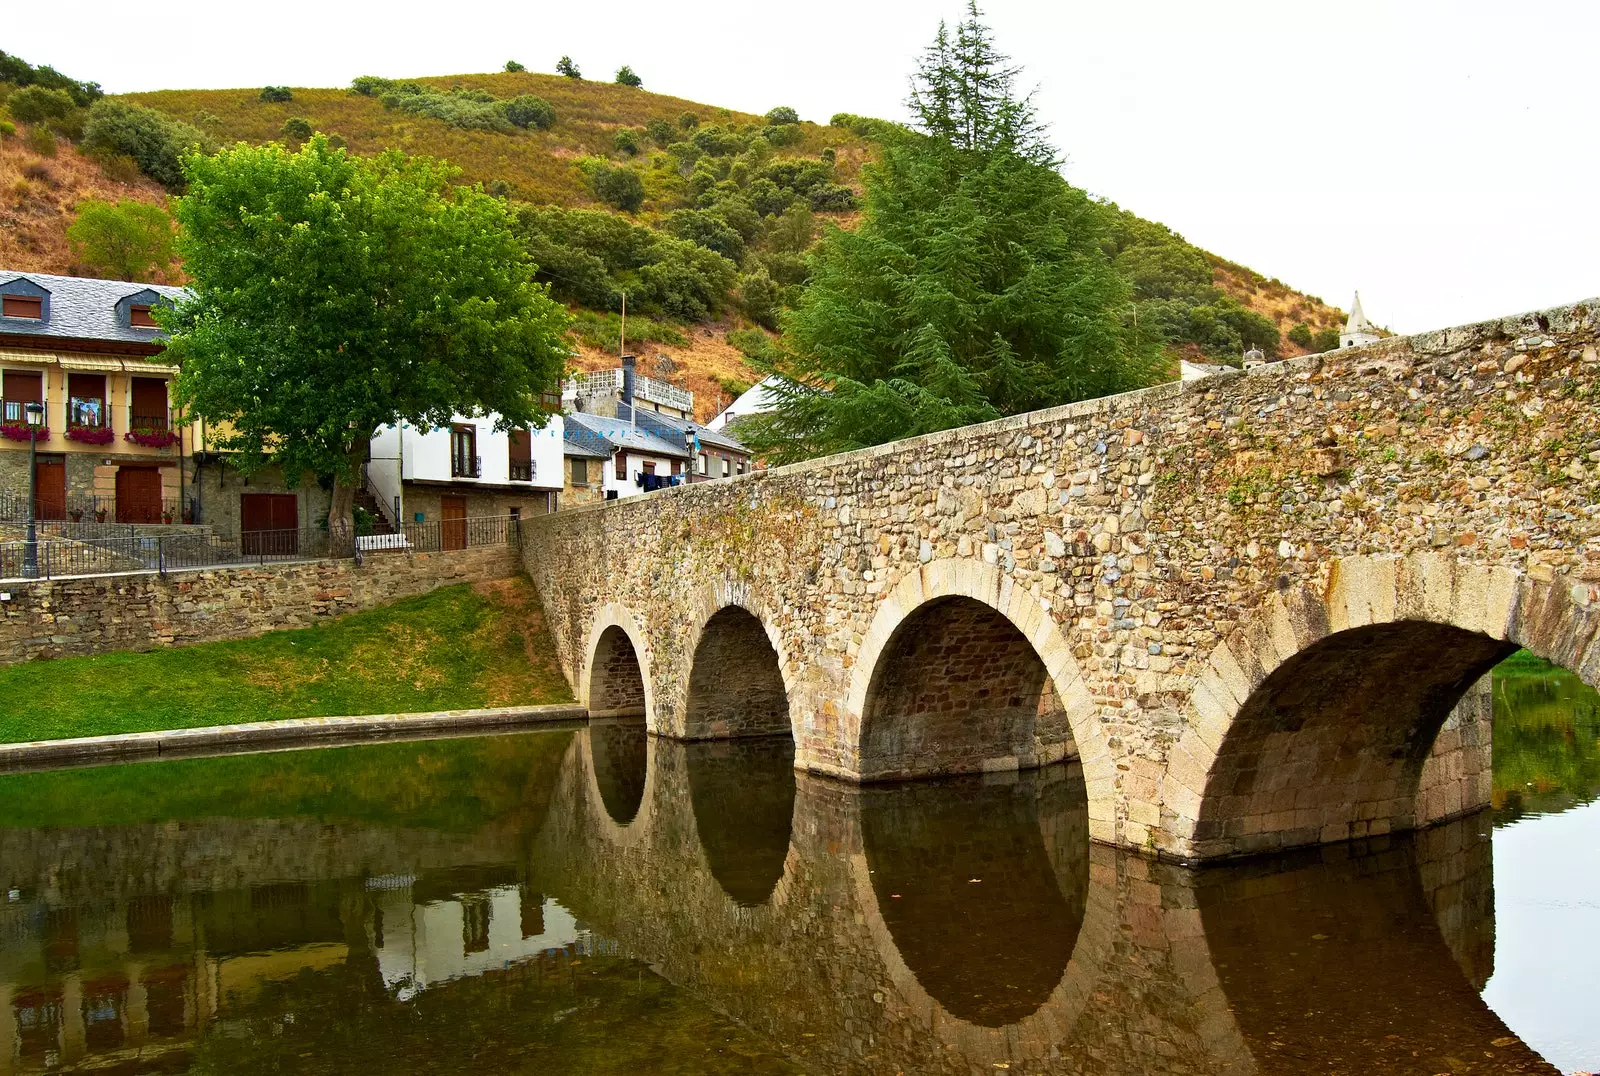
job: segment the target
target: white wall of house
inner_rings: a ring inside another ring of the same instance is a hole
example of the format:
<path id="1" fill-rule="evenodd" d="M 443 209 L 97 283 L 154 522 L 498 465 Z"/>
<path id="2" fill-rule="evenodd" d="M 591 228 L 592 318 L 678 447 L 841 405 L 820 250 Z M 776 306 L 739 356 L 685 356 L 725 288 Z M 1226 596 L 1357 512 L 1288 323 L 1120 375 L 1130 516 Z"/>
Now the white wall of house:
<path id="1" fill-rule="evenodd" d="M 604 462 L 605 472 L 604 490 L 608 493 L 615 490 L 621 499 L 646 492 L 643 488 L 635 483 L 634 476 L 644 470 L 644 463 L 651 462 L 655 464 L 655 473 L 659 475 L 671 475 L 674 461 L 673 457 L 659 456 L 633 451 L 620 453 L 625 462 L 625 478 L 618 478 L 616 472 L 616 457 Z M 687 460 L 679 460 L 681 473 L 689 464 Z M 597 465 L 602 461 L 594 461 Z"/>
<path id="2" fill-rule="evenodd" d="M 482 462 L 477 479 L 451 477 L 451 428 L 422 430 L 407 423 L 380 429 L 371 441 L 370 475 L 376 492 L 391 509 L 404 481 L 450 482 L 543 490 L 559 490 L 564 486 L 563 461 L 563 418 L 552 414 L 543 428 L 529 431 L 529 454 L 533 469 L 532 482 L 510 481 L 510 432 L 495 430 L 496 416 L 478 417 L 455 416 L 453 424 L 472 424 L 476 430 L 476 454 Z"/>

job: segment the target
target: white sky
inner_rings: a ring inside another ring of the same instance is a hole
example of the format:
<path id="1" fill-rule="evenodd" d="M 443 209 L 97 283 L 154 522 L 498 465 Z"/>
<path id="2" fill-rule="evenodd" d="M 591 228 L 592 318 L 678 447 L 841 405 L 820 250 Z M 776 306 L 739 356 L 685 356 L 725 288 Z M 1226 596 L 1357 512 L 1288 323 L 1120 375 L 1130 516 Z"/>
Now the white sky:
<path id="1" fill-rule="evenodd" d="M 1176 229 L 1193 242 L 1344 308 L 1358 287 L 1369 318 L 1406 333 L 1600 296 L 1600 217 L 1593 198 L 1600 169 L 1594 41 L 1600 40 L 1600 5 L 1588 0 L 1054 0 L 990 0 L 984 7 L 1002 48 L 1022 64 L 1073 182 Z M 573 2 L 340 3 L 167 0 L 134 18 L 124 3 L 79 0 L 62 5 L 64 18 L 8 21 L 0 48 L 118 92 L 152 88 L 344 84 L 363 72 L 394 77 L 496 70 L 510 57 L 544 72 L 565 52 L 592 78 L 609 78 L 620 63 L 631 63 L 651 90 L 757 113 L 787 103 L 819 123 L 839 111 L 903 119 L 908 74 L 941 17 L 959 18 L 961 0 L 813 0 L 776 4 L 712 0 Z"/>

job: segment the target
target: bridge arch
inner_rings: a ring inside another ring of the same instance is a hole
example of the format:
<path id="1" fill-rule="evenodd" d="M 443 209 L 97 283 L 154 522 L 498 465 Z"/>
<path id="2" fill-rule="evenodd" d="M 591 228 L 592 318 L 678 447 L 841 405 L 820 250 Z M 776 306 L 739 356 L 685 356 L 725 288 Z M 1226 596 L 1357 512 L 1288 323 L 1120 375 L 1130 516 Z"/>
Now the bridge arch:
<path id="1" fill-rule="evenodd" d="M 619 603 L 608 603 L 594 615 L 584 647 L 584 660 L 578 692 L 579 700 L 591 713 L 610 716 L 643 716 L 651 731 L 657 731 L 651 655 L 648 638 L 629 610 Z"/>
<path id="2" fill-rule="evenodd" d="M 896 693 L 914 709 L 931 701 L 918 697 L 910 676 L 897 677 L 894 666 L 937 655 L 940 661 L 974 637 L 985 634 L 1010 667 L 1002 670 L 969 670 L 952 676 L 949 686 L 956 708 L 975 708 L 980 701 L 967 691 L 983 674 L 999 671 L 1009 677 L 1009 688 L 1033 688 L 1035 700 L 1049 699 L 1054 712 L 1030 731 L 1030 744 L 969 743 L 962 746 L 976 753 L 944 752 L 938 773 L 994 771 L 1043 765 L 1076 755 L 1083 766 L 1092 838 L 1114 840 L 1116 771 L 1095 718 L 1095 708 L 1068 642 L 1046 601 L 1017 586 L 995 566 L 971 558 L 947 558 L 931 562 L 904 576 L 880 605 L 858 651 L 846 698 L 848 752 L 854 767 L 847 775 L 864 781 L 930 775 L 903 754 L 895 762 L 892 726 L 906 715 L 890 713 Z M 1036 688 L 1027 683 L 1027 657 L 1042 665 L 1043 681 Z M 944 631 L 957 626 L 970 636 L 966 641 Z"/>
<path id="3" fill-rule="evenodd" d="M 1219 858 L 1385 834 L 1441 819 L 1419 816 L 1416 793 L 1438 731 L 1469 689 L 1519 646 L 1568 668 L 1592 686 L 1600 680 L 1600 646 L 1592 646 L 1600 619 L 1590 612 L 1591 590 L 1570 580 L 1535 581 L 1512 568 L 1477 565 L 1433 552 L 1400 557 L 1354 556 L 1334 562 L 1324 590 L 1303 587 L 1276 594 L 1208 655 L 1190 695 L 1183 733 L 1170 752 L 1160 794 L 1164 831 L 1157 846 L 1186 858 Z"/>
<path id="4" fill-rule="evenodd" d="M 726 579 L 702 590 L 693 601 L 694 621 L 687 637 L 692 641 L 681 699 L 672 735 L 691 740 L 793 734 L 791 694 L 796 669 L 769 612 L 747 584 Z"/>

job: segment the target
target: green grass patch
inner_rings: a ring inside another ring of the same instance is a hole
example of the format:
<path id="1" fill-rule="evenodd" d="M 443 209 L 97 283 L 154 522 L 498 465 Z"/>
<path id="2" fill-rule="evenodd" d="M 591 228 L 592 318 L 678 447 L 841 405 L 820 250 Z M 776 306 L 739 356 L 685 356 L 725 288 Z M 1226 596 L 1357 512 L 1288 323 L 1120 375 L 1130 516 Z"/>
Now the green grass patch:
<path id="1" fill-rule="evenodd" d="M 255 638 L 140 653 L 125 652 L 0 667 L 0 691 L 13 702 L 0 717 L 0 743 L 196 727 L 264 720 L 566 702 L 571 694 L 553 658 L 554 651 L 532 585 L 523 578 L 476 585 L 458 585 L 309 628 L 275 632 Z"/>

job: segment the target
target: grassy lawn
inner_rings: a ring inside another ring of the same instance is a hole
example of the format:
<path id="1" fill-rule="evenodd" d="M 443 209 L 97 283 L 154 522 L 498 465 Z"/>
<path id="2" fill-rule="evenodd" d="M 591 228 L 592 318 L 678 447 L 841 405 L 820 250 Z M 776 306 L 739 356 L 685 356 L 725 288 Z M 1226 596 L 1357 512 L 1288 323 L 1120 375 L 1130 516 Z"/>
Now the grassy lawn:
<path id="1" fill-rule="evenodd" d="M 0 743 L 193 727 L 274 719 L 436 710 L 571 701 L 570 692 L 553 658 L 553 649 L 532 584 L 521 578 L 481 584 L 454 586 L 309 628 L 276 632 L 256 638 L 141 653 L 120 653 L 28 663 L 0 668 L 0 693 L 12 701 L 0 714 Z"/>

